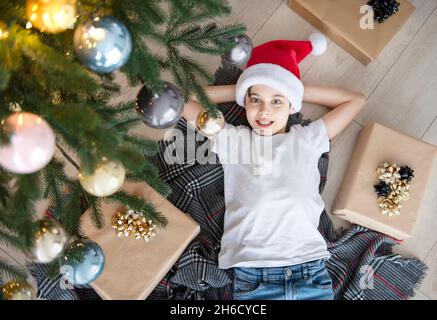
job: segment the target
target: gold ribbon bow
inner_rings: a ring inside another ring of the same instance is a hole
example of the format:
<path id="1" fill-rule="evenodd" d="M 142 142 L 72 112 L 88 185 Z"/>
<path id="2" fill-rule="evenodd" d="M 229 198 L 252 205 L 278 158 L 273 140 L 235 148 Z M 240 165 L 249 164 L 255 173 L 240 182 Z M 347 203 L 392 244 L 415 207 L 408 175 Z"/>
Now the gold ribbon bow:
<path id="1" fill-rule="evenodd" d="M 400 215 L 400 208 L 402 208 L 401 201 L 408 200 L 409 198 L 409 192 L 410 186 L 409 181 L 405 180 L 401 180 L 401 176 L 399 173 L 400 167 L 395 163 L 389 163 L 385 162 L 380 164 L 376 170 L 376 173 L 379 179 L 389 185 L 390 191 L 386 196 L 379 196 L 377 200 L 381 212 L 385 215 L 391 216 L 396 215 Z"/>
<path id="2" fill-rule="evenodd" d="M 143 239 L 147 242 L 154 236 L 156 235 L 155 230 L 158 226 L 151 220 L 147 220 L 143 215 L 136 212 L 133 210 L 129 209 L 125 212 L 117 212 L 112 218 L 112 226 L 116 231 L 117 238 L 123 236 L 128 237 L 132 235 L 135 236 L 135 239 Z"/>

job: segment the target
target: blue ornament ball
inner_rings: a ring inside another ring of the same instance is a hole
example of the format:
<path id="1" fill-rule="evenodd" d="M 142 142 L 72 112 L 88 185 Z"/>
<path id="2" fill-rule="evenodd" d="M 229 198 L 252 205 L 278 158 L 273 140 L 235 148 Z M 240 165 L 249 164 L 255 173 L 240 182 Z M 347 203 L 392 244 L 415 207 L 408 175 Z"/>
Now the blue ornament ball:
<path id="1" fill-rule="evenodd" d="M 87 67 L 93 71 L 99 73 L 109 73 L 122 67 L 128 61 L 132 48 L 132 40 L 129 31 L 122 22 L 112 17 L 96 17 L 78 26 L 75 31 L 74 36 L 74 47 L 80 61 Z"/>
<path id="2" fill-rule="evenodd" d="M 63 256 L 60 263 L 61 272 L 64 278 L 74 285 L 86 285 L 98 278 L 104 269 L 105 257 L 102 249 L 98 244 L 90 240 L 79 240 L 68 245 L 64 252 Z"/>

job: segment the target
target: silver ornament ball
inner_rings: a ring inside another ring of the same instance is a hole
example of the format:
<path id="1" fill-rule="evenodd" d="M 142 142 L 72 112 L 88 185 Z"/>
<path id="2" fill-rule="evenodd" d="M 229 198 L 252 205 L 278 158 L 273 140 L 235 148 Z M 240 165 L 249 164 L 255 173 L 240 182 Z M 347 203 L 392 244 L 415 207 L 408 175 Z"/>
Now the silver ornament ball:
<path id="1" fill-rule="evenodd" d="M 74 47 L 80 61 L 87 67 L 97 73 L 109 73 L 122 67 L 128 61 L 132 48 L 132 40 L 129 31 L 122 22 L 112 17 L 96 17 L 77 27 L 74 34 Z"/>
<path id="2" fill-rule="evenodd" d="M 241 35 L 235 37 L 231 39 L 235 44 L 233 48 L 221 58 L 228 64 L 239 66 L 238 65 L 245 65 L 251 56 L 253 48 L 252 43 L 250 39 L 247 35 Z"/>
<path id="3" fill-rule="evenodd" d="M 145 124 L 151 127 L 160 129 L 164 128 L 168 128 L 176 124 L 179 120 L 182 114 L 184 105 L 184 100 L 178 88 L 166 81 L 163 88 L 159 94 L 154 94 L 150 89 L 145 86 L 138 93 L 136 101 L 136 111 Z"/>
<path id="4" fill-rule="evenodd" d="M 66 233 L 60 224 L 55 221 L 51 219 L 44 218 L 36 222 L 37 226 L 36 230 L 33 235 L 33 244 L 31 250 L 32 255 L 35 262 L 44 263 L 50 263 L 60 255 L 64 248 L 67 242 L 68 238 Z"/>

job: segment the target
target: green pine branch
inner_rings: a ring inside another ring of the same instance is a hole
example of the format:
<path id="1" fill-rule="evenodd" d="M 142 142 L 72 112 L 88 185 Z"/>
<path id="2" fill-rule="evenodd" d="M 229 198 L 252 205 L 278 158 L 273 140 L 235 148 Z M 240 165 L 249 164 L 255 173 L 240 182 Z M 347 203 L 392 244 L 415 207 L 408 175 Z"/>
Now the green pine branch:
<path id="1" fill-rule="evenodd" d="M 142 213 L 161 227 L 165 227 L 168 219 L 146 200 L 122 190 L 109 197 L 101 198 L 86 194 L 76 177 L 66 176 L 64 160 L 88 175 L 92 173 L 103 157 L 122 163 L 126 171 L 126 181 L 145 182 L 166 198 L 172 190 L 161 180 L 158 170 L 146 158 L 160 151 L 157 143 L 132 133 L 130 129 L 141 122 L 134 109 L 135 101 L 111 102 L 122 93 L 119 84 L 114 82 L 114 74 L 99 75 L 92 72 L 79 62 L 75 54 L 72 38 L 75 30 L 68 30 L 55 34 L 41 32 L 34 28 L 26 30 L 25 0 L 12 0 L 0 2 L 0 28 L 7 30 L 8 36 L 0 39 L 0 120 L 6 119 L 18 107 L 23 111 L 35 113 L 48 122 L 56 135 L 57 145 L 64 159 L 56 158 L 41 170 L 33 174 L 19 175 L 0 170 L 0 244 L 26 251 L 31 247 L 35 226 L 34 219 L 42 213 L 36 211 L 35 203 L 43 198 L 51 201 L 50 211 L 71 236 L 81 236 L 80 219 L 86 209 L 90 208 L 90 217 L 95 227 L 100 229 L 105 224 L 101 204 L 106 201 L 129 207 Z M 156 0 L 78 0 L 78 18 L 76 26 L 94 15 L 115 17 L 124 23 L 132 37 L 132 50 L 129 60 L 119 71 L 124 74 L 131 86 L 146 85 L 155 93 L 159 93 L 163 86 L 162 73 L 170 71 L 186 102 L 194 94 L 203 105 L 215 116 L 217 110 L 203 90 L 200 81 L 212 82 L 213 75 L 185 51 L 220 56 L 233 46 L 229 39 L 244 32 L 244 26 L 238 24 L 226 26 L 219 25 L 215 19 L 229 13 L 231 9 L 225 0 L 168 0 L 164 2 Z M 0 261 L 0 283 L 7 276 L 18 275 L 17 270 Z M 0 131 L 0 144 L 10 143 L 11 135 L 3 127 Z M 52 269 L 59 269 L 55 262 Z"/>
<path id="2" fill-rule="evenodd" d="M 16 280 L 25 281 L 27 277 L 26 271 L 22 268 L 9 264 L 1 260 L 0 261 L 0 284 L 4 284 L 7 280 Z"/>
<path id="3" fill-rule="evenodd" d="M 102 200 L 101 198 L 90 195 L 87 198 L 89 205 L 91 209 L 90 216 L 91 216 L 91 220 L 94 226 L 98 229 L 102 229 L 105 225 L 103 217 L 102 204 Z"/>
<path id="4" fill-rule="evenodd" d="M 120 191 L 104 199 L 105 200 L 121 204 L 135 211 L 140 213 L 148 219 L 153 221 L 160 227 L 164 227 L 168 222 L 167 218 L 161 212 L 157 212 L 153 204 L 144 200 L 144 199 L 138 196 L 132 195 L 125 191 Z"/>

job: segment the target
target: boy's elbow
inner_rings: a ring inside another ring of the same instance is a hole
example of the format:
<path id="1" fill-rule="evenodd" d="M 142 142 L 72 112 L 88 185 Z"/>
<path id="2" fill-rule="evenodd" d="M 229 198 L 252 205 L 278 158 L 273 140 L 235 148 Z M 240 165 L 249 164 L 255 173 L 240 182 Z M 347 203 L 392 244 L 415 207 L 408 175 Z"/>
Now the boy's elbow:
<path id="1" fill-rule="evenodd" d="M 360 108 L 364 107 L 364 106 L 366 103 L 366 97 L 363 93 L 359 92 L 354 92 L 354 101 L 356 101 L 356 104 L 360 106 Z"/>

